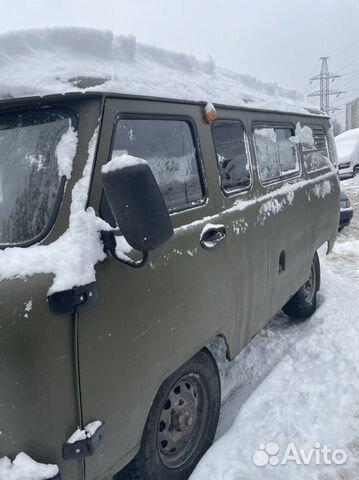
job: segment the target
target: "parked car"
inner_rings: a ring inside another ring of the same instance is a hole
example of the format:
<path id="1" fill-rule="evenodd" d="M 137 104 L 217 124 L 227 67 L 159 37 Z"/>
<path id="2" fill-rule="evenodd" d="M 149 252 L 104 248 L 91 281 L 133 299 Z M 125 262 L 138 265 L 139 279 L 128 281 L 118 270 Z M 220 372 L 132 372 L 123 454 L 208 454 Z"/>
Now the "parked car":
<path id="1" fill-rule="evenodd" d="M 338 159 L 338 167 L 339 175 L 341 179 L 349 178 L 359 173 L 359 128 L 346 131 L 335 137 L 337 147 Z"/>
<path id="2" fill-rule="evenodd" d="M 351 203 L 349 198 L 345 192 L 341 191 L 340 194 L 340 210 L 339 231 L 341 231 L 344 227 L 349 226 L 353 216 L 353 210 L 351 206 Z"/>

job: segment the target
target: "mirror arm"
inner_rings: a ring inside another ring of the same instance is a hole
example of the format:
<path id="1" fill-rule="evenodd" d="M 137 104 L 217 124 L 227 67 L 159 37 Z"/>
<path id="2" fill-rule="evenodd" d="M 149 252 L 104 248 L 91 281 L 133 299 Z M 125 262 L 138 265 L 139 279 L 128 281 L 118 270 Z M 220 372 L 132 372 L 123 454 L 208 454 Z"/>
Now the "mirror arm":
<path id="1" fill-rule="evenodd" d="M 121 258 L 116 254 L 116 240 L 115 236 L 112 231 L 101 231 L 100 234 L 101 241 L 103 242 L 104 248 L 104 252 L 118 261 L 127 265 L 133 268 L 140 268 L 144 266 L 148 261 L 149 255 L 147 251 L 142 252 L 143 258 L 139 261 L 135 261 L 131 259 L 127 259 Z"/>
<path id="2" fill-rule="evenodd" d="M 126 260 L 117 256 L 116 253 L 111 253 L 111 256 L 122 263 L 123 263 L 133 268 L 140 268 L 144 266 L 147 263 L 149 255 L 148 252 L 144 251 L 143 253 L 142 251 L 143 257 L 141 260 L 137 261 L 132 260 L 130 259 Z"/>

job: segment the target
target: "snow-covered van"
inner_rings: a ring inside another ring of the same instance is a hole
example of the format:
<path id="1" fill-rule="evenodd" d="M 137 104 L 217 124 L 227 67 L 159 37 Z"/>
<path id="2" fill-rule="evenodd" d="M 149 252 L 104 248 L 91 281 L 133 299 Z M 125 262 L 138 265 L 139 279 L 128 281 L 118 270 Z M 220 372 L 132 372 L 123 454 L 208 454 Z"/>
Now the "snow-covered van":
<path id="1" fill-rule="evenodd" d="M 156 91 L 159 81 L 178 85 L 167 89 L 168 96 L 129 95 L 127 81 L 137 62 L 124 56 L 114 79 L 57 78 L 45 81 L 55 94 L 39 89 L 48 67 L 45 46 L 31 71 L 21 65 L 29 58 L 23 54 L 16 68 L 5 63 L 15 51 L 11 42 L 4 43 L 12 52 L 3 56 L 0 77 L 0 292 L 0 479 L 25 478 L 23 472 L 34 472 L 32 478 L 74 480 L 137 479 L 150 480 L 186 480 L 215 437 L 221 401 L 220 379 L 212 348 L 219 338 L 224 339 L 228 359 L 232 359 L 280 308 L 291 317 L 307 318 L 316 310 L 316 296 L 320 286 L 320 268 L 317 250 L 325 243 L 330 252 L 335 241 L 339 219 L 339 185 L 334 162 L 335 146 L 327 116 L 295 103 L 291 92 L 281 102 L 279 92 L 268 104 L 273 88 L 263 84 L 249 102 L 249 79 L 199 64 L 193 68 L 193 59 L 136 45 L 141 67 L 133 85 L 144 75 L 143 85 Z M 230 92 L 237 105 L 206 101 L 211 90 L 213 95 Z M 53 55 L 59 36 L 46 31 L 44 41 Z M 38 49 L 40 34 L 32 46 L 30 33 L 21 48 Z M 109 93 L 107 88 L 119 81 L 126 93 Z M 190 84 L 203 101 L 187 100 Z M 16 82 L 30 74 L 32 81 L 15 87 L 8 78 Z M 93 42 L 102 60 L 101 36 Z M 172 64 L 183 66 L 176 80 Z M 238 91 L 248 89 L 242 101 Z"/>
<path id="2" fill-rule="evenodd" d="M 359 173 L 359 128 L 348 130 L 335 137 L 338 155 L 338 169 L 340 178 L 349 178 Z"/>

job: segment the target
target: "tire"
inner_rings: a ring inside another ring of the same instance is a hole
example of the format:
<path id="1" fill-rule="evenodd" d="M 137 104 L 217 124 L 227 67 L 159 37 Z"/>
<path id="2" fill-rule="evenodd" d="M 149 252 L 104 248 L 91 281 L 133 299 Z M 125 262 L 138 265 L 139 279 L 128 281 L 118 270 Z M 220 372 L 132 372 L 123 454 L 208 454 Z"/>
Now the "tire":
<path id="1" fill-rule="evenodd" d="M 294 318 L 305 319 L 310 317 L 315 311 L 317 307 L 317 293 L 320 288 L 320 264 L 318 255 L 316 252 L 313 259 L 309 278 L 301 288 L 291 298 L 283 308 L 284 313 Z"/>
<path id="2" fill-rule="evenodd" d="M 207 349 L 203 349 L 164 381 L 159 390 L 152 405 L 142 437 L 140 451 L 125 469 L 115 476 L 115 480 L 187 480 L 200 459 L 212 444 L 216 432 L 220 409 L 220 380 L 217 365 L 212 355 Z"/>

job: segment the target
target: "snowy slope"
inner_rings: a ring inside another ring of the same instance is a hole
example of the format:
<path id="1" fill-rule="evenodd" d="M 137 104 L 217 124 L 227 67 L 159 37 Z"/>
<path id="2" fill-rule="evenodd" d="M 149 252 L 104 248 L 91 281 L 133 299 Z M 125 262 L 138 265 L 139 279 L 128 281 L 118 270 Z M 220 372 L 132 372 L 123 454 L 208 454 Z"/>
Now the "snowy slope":
<path id="1" fill-rule="evenodd" d="M 278 110 L 307 112 L 306 107 L 316 113 L 320 113 L 316 107 L 304 101 L 304 96 L 293 90 L 286 89 L 274 83 L 264 83 L 251 76 L 239 74 L 217 67 L 211 59 L 205 62 L 197 60 L 195 57 L 137 43 L 135 38 L 114 34 L 108 31 L 69 27 L 11 32 L 0 35 L 0 99 L 4 98 L 81 91 L 79 77 L 91 77 L 99 79 L 96 86 L 85 88 L 85 90 L 99 90 L 129 94 L 148 95 L 199 101 L 208 101 L 232 105 L 262 107 Z"/>

